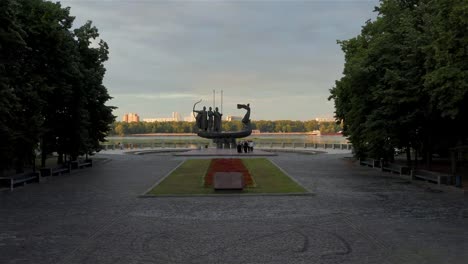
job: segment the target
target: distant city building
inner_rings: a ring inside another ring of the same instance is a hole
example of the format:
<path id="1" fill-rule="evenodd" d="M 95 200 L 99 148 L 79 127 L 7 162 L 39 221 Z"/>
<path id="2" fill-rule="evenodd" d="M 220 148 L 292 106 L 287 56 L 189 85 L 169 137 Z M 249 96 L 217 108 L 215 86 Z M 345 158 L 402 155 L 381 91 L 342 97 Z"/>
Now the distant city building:
<path id="1" fill-rule="evenodd" d="M 171 117 L 164 117 L 162 118 L 145 118 L 144 117 L 143 122 L 171 122 L 175 120 Z"/>
<path id="2" fill-rule="evenodd" d="M 138 114 L 134 113 L 127 113 L 126 115 L 125 113 L 122 119 L 123 122 L 131 123 L 132 122 L 140 122 L 140 118 Z"/>
<path id="3" fill-rule="evenodd" d="M 184 121 L 189 122 L 195 122 L 195 118 L 193 114 L 194 113 L 190 113 L 188 116 L 184 117 Z"/>
<path id="4" fill-rule="evenodd" d="M 229 114 L 226 118 L 226 121 L 242 121 L 243 117 L 239 116 L 231 116 Z"/>
<path id="5" fill-rule="evenodd" d="M 181 115 L 177 112 L 172 112 L 172 116 L 171 117 L 153 118 L 145 118 L 144 117 L 143 122 L 174 122 L 182 121 Z"/>
<path id="6" fill-rule="evenodd" d="M 173 121 L 182 121 L 181 115 L 177 112 L 172 112 L 172 115 Z"/>
<path id="7" fill-rule="evenodd" d="M 325 118 L 315 118 L 315 121 L 322 122 L 333 122 L 336 120 L 333 118 L 323 117 Z"/>

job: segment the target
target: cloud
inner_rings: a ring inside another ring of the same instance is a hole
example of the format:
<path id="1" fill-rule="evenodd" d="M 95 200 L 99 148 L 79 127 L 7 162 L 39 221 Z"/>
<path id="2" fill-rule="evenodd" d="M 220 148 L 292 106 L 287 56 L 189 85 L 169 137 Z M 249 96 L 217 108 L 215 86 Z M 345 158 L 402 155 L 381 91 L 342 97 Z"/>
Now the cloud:
<path id="1" fill-rule="evenodd" d="M 120 96 L 129 98 L 142 99 L 150 100 L 157 99 L 195 99 L 198 97 L 194 94 L 180 93 L 156 93 L 142 94 L 136 93 L 138 94 L 115 94 L 113 95 L 121 97 Z"/>
<path id="2" fill-rule="evenodd" d="M 62 1 L 62 6 L 71 6 L 71 13 L 76 16 L 76 27 L 88 20 L 92 20 L 110 47 L 110 58 L 106 65 L 107 70 L 105 84 L 114 100 L 109 103 L 120 107 L 114 114 L 121 115 L 126 112 L 138 112 L 143 116 L 150 116 L 156 112 L 169 114 L 173 111 L 183 112 L 192 107 L 193 102 L 200 98 L 211 102 L 212 90 L 225 91 L 225 103 L 254 102 L 253 115 L 263 119 L 288 119 L 310 119 L 316 116 L 333 115 L 333 104 L 326 99 L 336 79 L 340 78 L 344 61 L 342 53 L 335 40 L 350 38 L 358 34 L 365 21 L 374 17 L 373 8 L 379 0 L 333 1 L 152 1 L 146 0 L 130 1 Z M 281 108 L 271 106 L 280 104 Z"/>

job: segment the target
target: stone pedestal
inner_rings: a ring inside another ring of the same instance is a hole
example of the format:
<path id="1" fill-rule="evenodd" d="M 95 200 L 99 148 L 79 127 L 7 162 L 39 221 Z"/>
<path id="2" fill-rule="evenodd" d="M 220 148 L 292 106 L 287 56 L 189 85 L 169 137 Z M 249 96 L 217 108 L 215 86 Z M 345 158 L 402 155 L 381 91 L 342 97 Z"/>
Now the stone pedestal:
<path id="1" fill-rule="evenodd" d="M 214 189 L 217 190 L 242 190 L 244 187 L 244 183 L 243 176 L 241 172 L 216 172 L 213 177 L 214 177 Z"/>
<path id="2" fill-rule="evenodd" d="M 215 138 L 214 140 L 213 138 L 213 143 L 215 143 L 218 149 L 228 149 L 235 148 L 236 146 L 236 139 L 234 138 Z"/>

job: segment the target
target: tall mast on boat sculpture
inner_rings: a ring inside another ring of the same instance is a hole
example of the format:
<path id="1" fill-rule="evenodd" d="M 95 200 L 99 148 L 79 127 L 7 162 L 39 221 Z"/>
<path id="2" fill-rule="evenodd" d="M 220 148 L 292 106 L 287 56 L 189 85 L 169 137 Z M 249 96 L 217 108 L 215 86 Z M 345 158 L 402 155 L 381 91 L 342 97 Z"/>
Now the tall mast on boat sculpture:
<path id="1" fill-rule="evenodd" d="M 212 107 L 214 111 L 215 108 L 215 95 L 216 93 L 214 89 L 213 91 L 213 106 Z"/>

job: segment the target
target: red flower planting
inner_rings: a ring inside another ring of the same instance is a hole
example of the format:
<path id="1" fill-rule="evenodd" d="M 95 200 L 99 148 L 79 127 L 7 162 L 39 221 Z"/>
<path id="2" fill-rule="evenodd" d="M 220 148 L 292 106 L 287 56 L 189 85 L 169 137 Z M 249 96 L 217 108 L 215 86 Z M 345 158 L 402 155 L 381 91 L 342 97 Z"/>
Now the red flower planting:
<path id="1" fill-rule="evenodd" d="M 216 172 L 241 172 L 243 176 L 245 185 L 248 186 L 253 186 L 254 182 L 248 170 L 244 165 L 241 159 L 212 159 L 210 166 L 206 174 L 204 179 L 204 183 L 205 187 L 209 187 L 213 186 L 213 177 Z"/>

